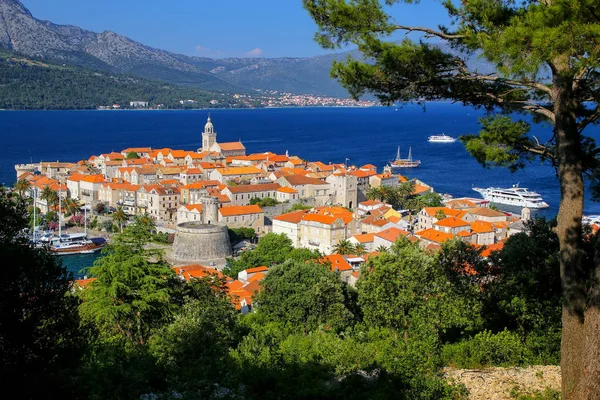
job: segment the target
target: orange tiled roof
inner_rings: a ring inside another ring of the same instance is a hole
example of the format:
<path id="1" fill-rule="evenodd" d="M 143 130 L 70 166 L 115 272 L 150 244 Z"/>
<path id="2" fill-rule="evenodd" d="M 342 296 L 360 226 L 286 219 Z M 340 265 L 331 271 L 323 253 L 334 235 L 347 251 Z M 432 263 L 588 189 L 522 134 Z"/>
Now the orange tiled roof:
<path id="1" fill-rule="evenodd" d="M 325 215 L 314 213 L 308 213 L 303 216 L 302 220 L 304 221 L 311 222 L 315 222 L 327 225 L 332 225 L 335 221 L 340 220 L 344 221 L 341 217 L 329 215 Z"/>
<path id="2" fill-rule="evenodd" d="M 406 231 L 393 227 L 374 234 L 374 236 L 380 237 L 384 240 L 394 243 L 401 236 L 408 236 L 410 233 Z"/>
<path id="3" fill-rule="evenodd" d="M 458 227 L 469 226 L 469 223 L 461 219 L 451 216 L 450 216 L 436 222 L 434 225 L 442 227 L 448 227 L 453 228 Z"/>
<path id="4" fill-rule="evenodd" d="M 491 223 L 483 221 L 475 221 L 470 224 L 471 228 L 472 231 L 476 233 L 483 233 L 494 232 L 494 229 Z"/>
<path id="5" fill-rule="evenodd" d="M 189 211 L 193 211 L 195 210 L 201 213 L 202 211 L 202 204 L 187 204 L 183 206 Z"/>
<path id="6" fill-rule="evenodd" d="M 193 278 L 200 278 L 211 275 L 215 275 L 219 277 L 219 278 L 223 278 L 224 276 L 221 272 L 216 269 L 203 266 L 199 264 L 192 264 L 194 265 L 171 266 L 172 270 L 179 275 L 184 277 L 188 281 Z"/>
<path id="7" fill-rule="evenodd" d="M 224 143 L 218 143 L 218 145 L 221 150 L 228 151 L 241 150 L 245 150 L 245 146 L 240 142 L 226 142 Z"/>
<path id="8" fill-rule="evenodd" d="M 219 181 L 215 180 L 200 180 L 202 181 L 198 181 L 182 186 L 183 189 L 191 189 L 189 190 L 198 189 L 203 189 L 209 187 L 217 187 L 220 183 Z"/>
<path id="9" fill-rule="evenodd" d="M 67 178 L 68 181 L 77 182 L 81 181 L 82 179 L 86 177 L 86 175 L 77 173 L 76 173 L 74 174 L 73 174 L 68 177 Z"/>
<path id="10" fill-rule="evenodd" d="M 505 242 L 503 241 L 501 242 L 495 243 L 490 245 L 486 245 L 485 248 L 481 253 L 482 257 L 489 257 L 493 251 L 499 251 L 503 249 Z"/>
<path id="11" fill-rule="evenodd" d="M 171 154 L 173 158 L 184 158 L 189 154 L 195 152 L 190 151 L 180 150 L 171 150 L 170 154 Z"/>
<path id="12" fill-rule="evenodd" d="M 219 208 L 219 212 L 223 217 L 253 214 L 261 213 L 264 211 L 257 205 L 248 205 L 246 206 L 227 206 Z"/>
<path id="13" fill-rule="evenodd" d="M 97 174 L 93 175 L 89 175 L 81 179 L 81 181 L 93 183 L 101 183 L 105 181 L 105 179 L 104 175 L 100 174 Z"/>
<path id="14" fill-rule="evenodd" d="M 280 187 L 276 190 L 279 192 L 292 194 L 296 194 L 298 193 L 295 189 L 288 187 Z"/>
<path id="15" fill-rule="evenodd" d="M 243 167 L 239 167 L 219 168 L 215 169 L 220 173 L 225 176 L 234 175 L 246 175 L 259 174 L 264 172 L 264 171 L 254 166 L 247 166 Z"/>
<path id="16" fill-rule="evenodd" d="M 318 261 L 321 263 L 331 263 L 331 272 L 340 271 L 345 271 L 352 270 L 351 266 L 342 255 L 338 254 L 334 254 L 327 256 L 323 257 Z"/>
<path id="17" fill-rule="evenodd" d="M 122 153 L 128 153 L 132 152 L 141 153 L 146 153 L 152 151 L 152 148 L 150 147 L 139 147 L 135 148 L 129 148 L 122 150 L 121 154 Z"/>
<path id="18" fill-rule="evenodd" d="M 284 179 L 292 186 L 301 185 L 305 185 L 309 184 L 314 185 L 329 185 L 328 183 L 321 180 L 300 175 L 288 175 L 281 178 Z"/>
<path id="19" fill-rule="evenodd" d="M 245 270 L 247 274 L 251 274 L 260 272 L 264 272 L 268 271 L 268 267 L 264 266 L 257 266 L 259 267 L 249 268 Z"/>
<path id="20" fill-rule="evenodd" d="M 301 221 L 304 215 L 308 213 L 308 211 L 306 210 L 301 210 L 280 215 L 273 218 L 275 220 L 292 223 L 297 224 Z"/>
<path id="21" fill-rule="evenodd" d="M 353 237 L 360 243 L 369 243 L 374 241 L 374 236 L 376 236 L 372 233 L 368 233 L 366 234 L 362 234 L 354 235 Z"/>
<path id="22" fill-rule="evenodd" d="M 266 191 L 274 191 L 280 188 L 280 184 L 276 183 L 267 183 L 265 184 L 245 185 L 229 186 L 228 189 L 232 194 L 241 193 L 263 192 Z"/>
<path id="23" fill-rule="evenodd" d="M 423 185 L 417 184 L 415 184 L 414 187 L 412 194 L 415 195 L 417 195 L 428 192 L 432 189 L 431 188 Z"/>
<path id="24" fill-rule="evenodd" d="M 415 233 L 415 235 L 423 239 L 431 241 L 439 244 L 444 242 L 453 238 L 453 235 L 449 233 L 445 233 L 432 228 Z"/>

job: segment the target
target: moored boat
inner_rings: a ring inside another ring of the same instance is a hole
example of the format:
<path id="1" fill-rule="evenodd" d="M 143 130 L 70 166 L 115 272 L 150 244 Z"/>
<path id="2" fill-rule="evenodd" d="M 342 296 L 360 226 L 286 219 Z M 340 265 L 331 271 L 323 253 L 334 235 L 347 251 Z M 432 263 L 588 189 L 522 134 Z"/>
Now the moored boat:
<path id="1" fill-rule="evenodd" d="M 412 168 L 417 167 L 421 164 L 421 160 L 412 160 L 412 148 L 409 148 L 408 158 L 404 159 L 400 158 L 400 147 L 398 146 L 397 152 L 395 160 L 390 162 L 389 164 L 392 170 L 402 168 Z"/>
<path id="2" fill-rule="evenodd" d="M 547 208 L 549 206 L 537 192 L 530 191 L 526 188 L 521 188 L 516 184 L 511 188 L 501 188 L 497 187 L 481 188 L 473 188 L 473 190 L 481 194 L 485 199 L 497 204 L 503 204 L 513 206 L 530 208 L 535 209 Z"/>
<path id="3" fill-rule="evenodd" d="M 439 135 L 432 135 L 428 137 L 428 141 L 434 143 L 452 143 L 456 142 L 457 139 L 443 133 Z"/>

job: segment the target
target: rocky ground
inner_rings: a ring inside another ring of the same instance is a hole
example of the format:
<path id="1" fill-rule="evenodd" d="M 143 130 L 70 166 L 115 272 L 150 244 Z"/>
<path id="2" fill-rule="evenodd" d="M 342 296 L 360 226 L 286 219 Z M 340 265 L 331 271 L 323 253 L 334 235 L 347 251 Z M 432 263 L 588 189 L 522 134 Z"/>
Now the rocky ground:
<path id="1" fill-rule="evenodd" d="M 470 392 L 469 400 L 505 400 L 513 399 L 510 393 L 515 391 L 521 394 L 531 394 L 535 392 L 542 392 L 547 388 L 556 390 L 560 390 L 561 385 L 560 366 L 533 366 L 525 368 L 498 368 L 476 369 L 471 370 L 447 368 L 444 370 L 444 374 L 448 380 L 464 384 Z"/>

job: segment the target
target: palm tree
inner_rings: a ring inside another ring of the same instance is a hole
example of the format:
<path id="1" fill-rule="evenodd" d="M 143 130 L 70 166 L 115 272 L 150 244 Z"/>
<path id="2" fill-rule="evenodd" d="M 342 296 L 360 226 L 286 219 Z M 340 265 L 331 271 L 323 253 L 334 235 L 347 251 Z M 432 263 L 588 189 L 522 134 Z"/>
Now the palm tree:
<path id="1" fill-rule="evenodd" d="M 443 209 L 439 209 L 435 214 L 435 218 L 438 220 L 442 220 L 442 219 L 446 218 L 446 215 Z"/>
<path id="2" fill-rule="evenodd" d="M 123 226 L 124 222 L 128 220 L 128 218 L 127 214 L 123 211 L 122 207 L 119 207 L 115 212 L 113 215 L 113 221 L 118 224 L 120 228 L 120 232 L 123 233 Z"/>
<path id="3" fill-rule="evenodd" d="M 79 212 L 80 212 L 80 205 L 74 200 L 70 198 L 65 198 L 62 205 L 63 206 L 65 210 L 67 215 L 74 215 Z"/>
<path id="4" fill-rule="evenodd" d="M 417 213 L 423 209 L 424 207 L 429 206 L 423 200 L 421 196 L 417 196 L 409 199 L 406 202 L 406 208 Z"/>
<path id="5" fill-rule="evenodd" d="M 360 243 L 359 243 L 354 246 L 355 254 L 358 255 L 364 255 L 366 252 L 366 248 L 364 244 Z"/>
<path id="6" fill-rule="evenodd" d="M 386 246 L 382 245 L 381 245 L 377 247 L 375 251 L 381 253 L 386 253 L 388 252 L 388 248 Z"/>
<path id="7" fill-rule="evenodd" d="M 383 201 L 385 196 L 385 193 L 383 187 L 372 187 L 367 191 L 366 195 L 367 199 L 372 200 L 376 200 Z"/>
<path id="8" fill-rule="evenodd" d="M 412 197 L 414 193 L 415 187 L 415 180 L 411 180 L 401 184 L 396 190 L 398 198 L 398 204 L 401 208 L 405 208 L 408 199 Z"/>
<path id="9" fill-rule="evenodd" d="M 58 204 L 59 200 L 58 199 L 58 195 L 56 191 L 52 190 L 49 186 L 45 186 L 40 195 L 41 200 L 45 200 L 49 211 L 54 205 Z"/>
<path id="10" fill-rule="evenodd" d="M 19 179 L 15 184 L 15 188 L 21 197 L 23 197 L 25 193 L 25 192 L 29 191 L 31 187 L 31 183 L 28 180 L 24 179 Z"/>
<path id="11" fill-rule="evenodd" d="M 333 251 L 336 254 L 344 255 L 347 254 L 351 254 L 355 252 L 355 247 L 349 240 L 345 239 L 341 240 L 334 246 Z"/>

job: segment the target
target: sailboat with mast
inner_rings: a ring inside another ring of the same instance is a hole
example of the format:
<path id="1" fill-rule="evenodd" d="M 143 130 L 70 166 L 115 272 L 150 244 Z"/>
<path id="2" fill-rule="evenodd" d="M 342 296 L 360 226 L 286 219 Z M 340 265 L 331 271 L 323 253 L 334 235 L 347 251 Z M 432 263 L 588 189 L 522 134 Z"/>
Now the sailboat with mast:
<path id="1" fill-rule="evenodd" d="M 403 168 L 412 168 L 417 167 L 421 164 L 421 160 L 412 160 L 412 149 L 413 148 L 409 147 L 408 157 L 404 159 L 401 158 L 400 153 L 400 145 L 398 147 L 395 160 L 391 161 L 389 164 L 392 170 Z"/>
<path id="2" fill-rule="evenodd" d="M 59 219 L 59 232 L 58 237 L 52 237 L 49 242 L 50 247 L 50 251 L 56 255 L 90 254 L 98 251 L 105 245 L 105 241 L 103 238 L 89 239 L 87 235 L 87 205 L 84 209 L 84 233 L 62 234 L 62 223 L 61 219 L 62 201 L 62 189 L 59 195 L 59 207 L 58 211 Z"/>

